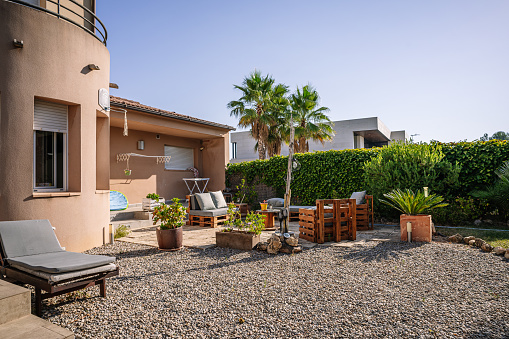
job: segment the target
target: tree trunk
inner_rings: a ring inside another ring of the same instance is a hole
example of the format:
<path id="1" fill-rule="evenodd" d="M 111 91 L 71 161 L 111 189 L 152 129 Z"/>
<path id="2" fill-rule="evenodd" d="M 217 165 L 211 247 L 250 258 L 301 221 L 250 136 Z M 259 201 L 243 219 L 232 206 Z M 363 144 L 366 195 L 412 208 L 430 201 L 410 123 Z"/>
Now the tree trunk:
<path id="1" fill-rule="evenodd" d="M 258 138 L 258 150 L 259 158 L 260 160 L 264 160 L 266 157 L 266 146 L 262 138 Z"/>

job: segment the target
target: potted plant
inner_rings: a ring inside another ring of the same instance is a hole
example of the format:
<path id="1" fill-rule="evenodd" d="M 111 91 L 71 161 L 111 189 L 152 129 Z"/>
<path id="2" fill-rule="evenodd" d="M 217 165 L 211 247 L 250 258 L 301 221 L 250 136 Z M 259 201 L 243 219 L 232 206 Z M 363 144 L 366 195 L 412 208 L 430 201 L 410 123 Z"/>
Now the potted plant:
<path id="1" fill-rule="evenodd" d="M 165 203 L 165 199 L 159 196 L 158 194 L 154 193 L 150 193 L 145 196 L 147 197 L 142 199 L 142 207 L 144 211 L 153 211 L 155 207 Z"/>
<path id="2" fill-rule="evenodd" d="M 225 222 L 225 229 L 216 233 L 216 246 L 244 250 L 252 250 L 260 241 L 260 235 L 265 225 L 265 223 L 263 215 L 251 212 L 247 214 L 244 222 L 241 218 L 241 215 L 237 207 L 232 202 L 228 207 L 228 218 Z"/>
<path id="3" fill-rule="evenodd" d="M 432 220 L 431 215 L 424 213 L 436 208 L 447 206 L 448 204 L 443 202 L 443 197 L 432 194 L 428 196 L 420 191 L 414 192 L 409 189 L 404 190 L 396 189 L 384 195 L 385 199 L 380 199 L 381 202 L 394 208 L 402 212 L 400 216 L 400 232 L 402 241 L 408 241 L 407 227 L 407 223 L 410 223 L 412 235 L 412 241 L 432 242 Z"/>
<path id="4" fill-rule="evenodd" d="M 171 206 L 164 203 L 154 208 L 153 221 L 154 226 L 159 221 L 161 222 L 160 226 L 156 229 L 156 233 L 159 249 L 164 250 L 177 250 L 181 248 L 183 239 L 182 228 L 184 224 L 186 215 L 186 210 L 178 198 L 173 198 Z"/>

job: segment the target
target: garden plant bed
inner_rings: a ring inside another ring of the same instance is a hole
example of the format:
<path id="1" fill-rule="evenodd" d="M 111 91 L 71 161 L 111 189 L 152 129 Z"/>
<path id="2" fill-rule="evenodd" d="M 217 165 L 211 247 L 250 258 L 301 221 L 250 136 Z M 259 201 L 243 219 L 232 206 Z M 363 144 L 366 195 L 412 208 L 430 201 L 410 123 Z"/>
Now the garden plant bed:
<path id="1" fill-rule="evenodd" d="M 271 256 L 257 251 L 246 252 L 220 248 L 163 252 L 147 246 L 119 242 L 94 249 L 88 253 L 115 255 L 118 259 L 121 276 L 110 279 L 107 299 L 98 298 L 97 288 L 75 296 L 76 301 L 65 303 L 65 297 L 54 299 L 58 304 L 44 307 L 43 318 L 74 331 L 77 337 L 89 338 L 162 337 L 264 337 L 320 338 L 327 337 L 358 337 L 365 338 L 388 337 L 502 338 L 509 336 L 509 316 L 506 310 L 509 294 L 507 289 L 508 261 L 471 247 L 445 243 L 411 243 L 368 241 L 352 247 L 334 246 L 318 246 L 296 255 Z"/>

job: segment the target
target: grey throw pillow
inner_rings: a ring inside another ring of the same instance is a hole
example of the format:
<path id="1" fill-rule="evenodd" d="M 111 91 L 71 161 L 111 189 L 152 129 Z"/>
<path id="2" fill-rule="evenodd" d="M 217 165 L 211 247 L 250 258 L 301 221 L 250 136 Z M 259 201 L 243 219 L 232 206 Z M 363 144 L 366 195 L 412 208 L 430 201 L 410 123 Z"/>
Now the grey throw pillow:
<path id="1" fill-rule="evenodd" d="M 211 197 L 210 193 L 199 193 L 195 194 L 197 202 L 200 207 L 201 210 L 209 210 L 216 209 L 216 207 Z"/>
<path id="2" fill-rule="evenodd" d="M 221 191 L 218 191 L 214 192 L 210 192 L 210 194 L 216 208 L 226 208 L 228 207 L 223 195 Z"/>
<path id="3" fill-rule="evenodd" d="M 270 205 L 274 207 L 284 207 L 284 199 L 282 198 L 272 198 L 267 200 L 268 205 Z"/>
<path id="4" fill-rule="evenodd" d="M 356 204 L 359 205 L 364 203 L 366 201 L 364 200 L 366 193 L 366 191 L 363 191 L 359 192 L 353 192 L 350 198 L 351 199 L 356 199 Z"/>

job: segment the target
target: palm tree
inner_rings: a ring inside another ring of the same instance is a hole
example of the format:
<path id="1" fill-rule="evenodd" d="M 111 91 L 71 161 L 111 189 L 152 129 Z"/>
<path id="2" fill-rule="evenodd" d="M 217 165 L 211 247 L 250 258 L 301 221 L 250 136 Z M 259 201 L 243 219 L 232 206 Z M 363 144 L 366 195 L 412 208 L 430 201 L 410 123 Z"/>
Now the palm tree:
<path id="1" fill-rule="evenodd" d="M 326 107 L 319 107 L 319 96 L 316 90 L 310 85 L 305 85 L 300 90 L 297 86 L 296 92 L 290 96 L 290 105 L 295 125 L 295 132 L 294 151 L 297 153 L 309 152 L 309 139 L 323 143 L 328 140 L 331 140 L 335 133 L 330 119 L 325 113 L 330 110 Z"/>
<path id="2" fill-rule="evenodd" d="M 280 84 L 273 88 L 273 93 L 272 102 L 270 108 L 271 123 L 269 127 L 269 132 L 267 140 L 267 151 L 269 158 L 275 155 L 280 155 L 282 143 L 285 137 L 286 126 L 288 125 L 289 117 L 289 99 L 285 96 L 288 92 L 288 86 Z"/>
<path id="3" fill-rule="evenodd" d="M 249 76 L 244 78 L 242 86 L 235 85 L 233 87 L 242 91 L 242 96 L 238 100 L 229 102 L 227 106 L 231 111 L 230 115 L 239 118 L 239 127 L 251 127 L 251 134 L 257 141 L 257 148 L 260 159 L 265 159 L 267 144 L 267 140 L 269 133 L 269 127 L 274 119 L 268 113 L 272 104 L 274 79 L 270 75 L 262 76 L 260 71 L 255 70 Z"/>

